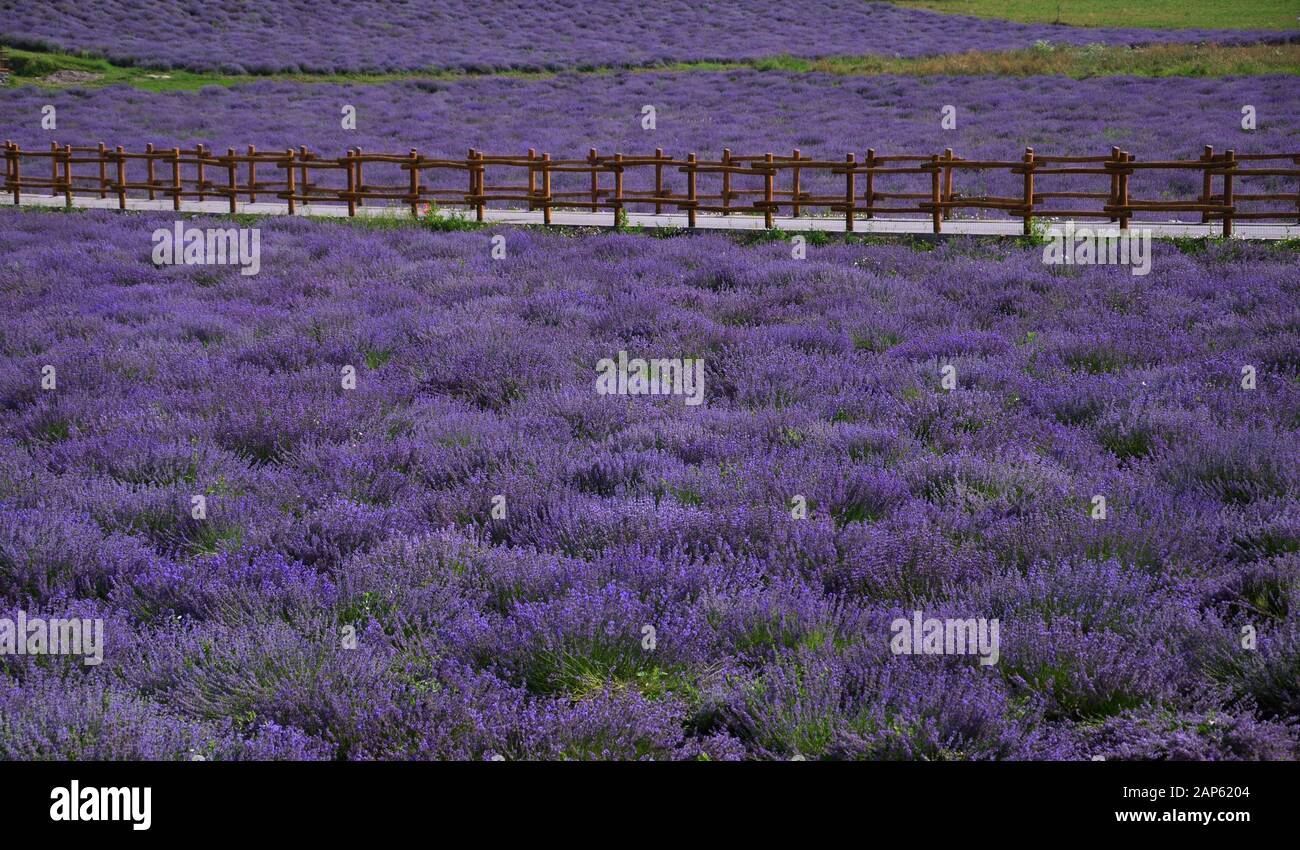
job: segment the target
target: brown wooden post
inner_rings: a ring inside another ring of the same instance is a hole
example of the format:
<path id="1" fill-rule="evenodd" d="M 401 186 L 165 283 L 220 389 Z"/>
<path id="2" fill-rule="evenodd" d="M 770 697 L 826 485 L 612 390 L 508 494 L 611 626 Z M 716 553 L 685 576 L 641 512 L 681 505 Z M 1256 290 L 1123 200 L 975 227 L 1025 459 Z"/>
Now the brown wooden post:
<path id="1" fill-rule="evenodd" d="M 411 197 L 410 205 L 412 216 L 417 219 L 419 215 L 420 180 L 420 174 L 418 165 L 419 157 L 417 148 L 411 148 L 409 152 L 410 164 L 409 186 Z M 531 183 L 531 168 L 530 170 L 530 185 Z"/>
<path id="2" fill-rule="evenodd" d="M 1117 205 L 1120 203 L 1120 177 L 1118 169 L 1111 172 L 1111 205 Z M 1111 159 L 1117 163 L 1122 161 L 1120 154 L 1120 150 L 1118 146 L 1112 146 L 1111 153 Z M 1120 219 L 1117 213 L 1110 218 L 1111 222 L 1116 222 Z"/>
<path id="3" fill-rule="evenodd" d="M 532 212 L 536 207 L 532 198 L 536 193 L 536 173 L 533 162 L 536 156 L 536 152 L 535 148 L 529 148 L 527 157 L 529 161 L 528 172 L 528 194 L 530 197 L 528 209 Z"/>
<path id="4" fill-rule="evenodd" d="M 197 164 L 198 201 L 201 203 L 205 201 L 206 193 L 204 190 L 205 176 L 205 165 L 204 161 L 207 157 L 207 150 L 203 144 L 199 143 L 196 148 Z"/>
<path id="5" fill-rule="evenodd" d="M 544 213 L 544 224 L 551 225 L 551 206 L 552 202 L 551 193 L 551 158 L 549 153 L 544 153 L 542 157 L 542 181 L 544 201 L 543 211 Z"/>
<path id="6" fill-rule="evenodd" d="M 693 229 L 696 225 L 696 203 L 697 199 L 696 182 L 696 170 L 697 157 L 695 153 L 691 153 L 688 157 L 687 164 L 687 196 L 689 204 L 688 207 L 688 226 Z"/>
<path id="7" fill-rule="evenodd" d="M 771 230 L 774 225 L 774 211 L 772 205 L 774 201 L 774 190 L 775 176 L 773 168 L 774 155 L 769 152 L 765 154 L 764 159 L 765 166 L 767 170 L 764 176 L 764 214 L 765 228 Z"/>
<path id="8" fill-rule="evenodd" d="M 119 204 L 119 209 L 126 210 L 126 190 L 125 185 L 126 181 L 125 170 L 126 161 L 123 146 L 116 146 L 117 172 L 117 184 Z"/>
<path id="9" fill-rule="evenodd" d="M 100 198 L 105 200 L 107 196 L 108 179 L 107 176 L 107 150 L 104 142 L 99 142 L 98 147 Z"/>
<path id="10" fill-rule="evenodd" d="M 179 148 L 173 148 L 172 153 L 172 175 L 173 207 L 174 211 L 180 211 L 181 207 L 182 193 L 181 154 Z"/>
<path id="11" fill-rule="evenodd" d="M 227 166 L 229 190 L 229 211 L 232 216 L 238 211 L 236 205 L 237 201 L 236 195 L 237 191 L 237 163 L 235 157 L 235 148 L 228 148 Z"/>
<path id="12" fill-rule="evenodd" d="M 1236 163 L 1235 149 L 1228 149 L 1225 161 L 1228 168 L 1224 176 L 1224 201 L 1225 209 L 1223 223 L 1223 237 L 1231 237 L 1233 230 L 1233 213 L 1232 208 L 1234 204 L 1233 175 Z"/>
<path id="13" fill-rule="evenodd" d="M 932 155 L 930 160 L 931 180 L 931 198 L 933 225 L 933 231 L 936 235 L 941 232 L 941 225 L 943 208 L 941 206 L 941 172 L 938 155 Z"/>
<path id="14" fill-rule="evenodd" d="M 356 214 L 356 199 L 355 195 L 356 187 L 356 180 L 354 154 L 354 148 L 349 148 L 344 159 L 345 165 L 347 184 L 347 200 L 348 216 L 353 218 Z M 473 191 L 473 172 L 471 172 L 471 194 Z"/>
<path id="15" fill-rule="evenodd" d="M 292 216 L 296 213 L 296 200 L 297 188 L 295 178 L 295 152 L 293 148 L 288 148 L 286 152 L 285 166 L 286 182 L 287 208 L 288 214 Z"/>
<path id="16" fill-rule="evenodd" d="M 254 158 L 256 155 L 256 149 L 254 145 L 248 144 L 248 156 L 251 158 L 248 164 L 249 184 L 249 202 L 252 203 L 256 201 L 256 161 Z"/>
<path id="17" fill-rule="evenodd" d="M 474 194 L 476 198 L 474 202 L 474 217 L 478 221 L 484 220 L 484 209 L 485 205 L 482 196 L 486 190 L 486 170 L 482 164 L 484 157 L 481 151 L 471 151 L 471 158 L 478 163 L 474 165 L 473 176 Z"/>
<path id="18" fill-rule="evenodd" d="M 1214 156 L 1212 146 L 1205 145 L 1200 159 L 1202 171 L 1202 188 L 1201 203 L 1207 206 L 1211 203 L 1212 191 L 1212 174 L 1211 169 Z M 1209 222 L 1210 210 L 1202 210 L 1201 220 L 1203 224 Z"/>
<path id="19" fill-rule="evenodd" d="M 1027 236 L 1032 233 L 1032 220 L 1033 216 L 1035 183 L 1034 178 L 1034 152 L 1032 147 L 1027 147 L 1023 156 L 1024 168 L 1023 182 L 1024 202 L 1023 234 Z"/>
<path id="20" fill-rule="evenodd" d="M 799 198 L 801 186 L 800 175 L 801 170 L 797 165 L 793 168 L 792 181 L 792 216 L 796 218 L 799 216 L 800 210 Z M 796 163 L 801 159 L 801 153 L 799 149 L 794 149 L 793 154 L 793 158 Z"/>
<path id="21" fill-rule="evenodd" d="M 953 190 L 953 167 L 949 165 L 945 167 L 944 175 L 943 198 L 944 201 L 951 201 Z M 950 164 L 954 158 L 953 150 L 950 148 L 945 149 L 944 157 Z M 950 208 L 945 208 L 944 213 L 944 219 L 951 219 L 954 211 Z"/>
<path id="22" fill-rule="evenodd" d="M 65 197 L 65 208 L 72 208 L 72 174 L 71 170 L 73 153 L 71 145 L 65 145 L 64 156 L 63 182 Z"/>
<path id="23" fill-rule="evenodd" d="M 661 198 L 663 194 L 663 166 L 661 161 L 664 157 L 663 148 L 656 148 L 655 155 L 656 159 L 655 170 L 655 195 L 656 199 Z M 662 203 L 656 200 L 655 207 L 655 214 L 658 215 L 662 213 Z"/>
<path id="24" fill-rule="evenodd" d="M 50 142 L 50 148 L 51 154 L 50 158 L 51 164 L 51 197 L 55 197 L 59 194 L 58 190 L 59 176 L 59 159 L 58 155 L 60 151 L 57 142 Z"/>
<path id="25" fill-rule="evenodd" d="M 847 153 L 846 158 L 846 164 L 849 169 L 846 173 L 845 210 L 845 232 L 853 232 L 854 228 L 855 180 L 855 174 L 853 170 L 856 164 L 854 153 Z"/>
<path id="26" fill-rule="evenodd" d="M 868 170 L 866 177 L 866 193 L 865 197 L 867 209 L 865 216 L 868 219 L 875 218 L 872 209 L 874 202 L 874 172 L 876 156 L 874 149 L 868 149 L 866 165 Z"/>
<path id="27" fill-rule="evenodd" d="M 356 176 L 355 180 L 356 204 L 358 208 L 364 206 L 364 196 L 365 188 L 363 172 L 362 150 L 358 145 L 355 149 L 355 170 Z"/>
<path id="28" fill-rule="evenodd" d="M 20 204 L 20 146 L 16 143 L 8 142 L 7 156 L 12 156 L 12 179 L 13 201 L 14 205 Z"/>
<path id="29" fill-rule="evenodd" d="M 724 148 L 722 162 L 724 169 L 722 177 L 723 213 L 724 216 L 729 216 L 730 212 L 731 186 L 731 175 L 730 171 L 732 154 L 730 148 Z"/>
<path id="30" fill-rule="evenodd" d="M 1128 169 L 1120 172 L 1120 200 L 1121 206 L 1126 208 L 1130 201 L 1130 187 L 1129 174 Z M 1120 228 L 1124 230 L 1128 229 L 1131 215 L 1127 209 L 1123 209 L 1120 214 Z M 1127 152 L 1121 152 L 1120 157 L 1122 163 L 1127 163 L 1132 160 L 1132 155 Z"/>
<path id="31" fill-rule="evenodd" d="M 1298 178 L 1297 199 L 1296 197 L 1297 211 L 1297 223 L 1300 223 L 1300 178 Z M 1293 157 L 1293 166 L 1300 167 L 1300 155 Z"/>
<path id="32" fill-rule="evenodd" d="M 307 164 L 308 158 L 308 148 L 304 145 L 300 145 L 298 151 L 300 166 L 300 185 L 299 190 L 305 201 L 309 202 L 310 187 L 309 176 L 309 170 Z"/>
<path id="33" fill-rule="evenodd" d="M 620 223 L 622 212 L 623 176 L 622 161 L 623 157 L 621 153 L 616 152 L 614 158 L 614 218 L 616 225 Z"/>
<path id="34" fill-rule="evenodd" d="M 147 183 L 149 184 L 148 195 L 148 199 L 152 201 L 156 199 L 154 185 L 156 175 L 155 168 L 155 164 L 153 156 L 155 149 L 153 142 L 146 145 L 146 161 Z"/>
<path id="35" fill-rule="evenodd" d="M 596 163 L 598 156 L 596 148 L 591 148 L 589 151 L 588 161 L 591 168 L 590 183 L 591 200 L 593 213 L 598 210 L 598 201 L 599 189 L 598 174 L 596 170 Z"/>

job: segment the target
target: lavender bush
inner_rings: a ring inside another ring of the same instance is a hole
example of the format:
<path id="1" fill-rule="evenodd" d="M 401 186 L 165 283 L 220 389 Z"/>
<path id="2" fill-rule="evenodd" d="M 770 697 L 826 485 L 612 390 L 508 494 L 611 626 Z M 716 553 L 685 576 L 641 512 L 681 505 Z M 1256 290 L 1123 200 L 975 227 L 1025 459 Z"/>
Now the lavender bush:
<path id="1" fill-rule="evenodd" d="M 0 656 L 0 756 L 12 758 L 568 758 L 739 759 L 1296 758 L 1300 668 L 1300 319 L 1294 248 L 1253 244 L 1157 245 L 1151 275 L 1135 279 L 1124 268 L 1043 266 L 1040 249 L 1001 242 L 812 245 L 802 261 L 782 242 L 743 246 L 722 237 L 572 236 L 521 230 L 450 234 L 281 219 L 262 221 L 262 273 L 248 278 L 225 266 L 154 266 L 149 235 L 171 219 L 151 214 L 5 212 L 0 216 L 0 598 L 4 612 L 103 618 L 107 645 L 98 667 L 64 656 Z M 618 352 L 705 359 L 706 404 L 595 393 L 595 363 Z M 929 616 L 999 618 L 1001 660 L 892 654 L 889 623 L 920 609 Z M 1259 370 L 1256 390 L 1239 385 L 1243 363 Z M 957 388 L 940 389 L 942 366 L 956 366 Z M 1096 494 L 1109 502 L 1104 521 L 1089 515 Z M 206 496 L 207 518 L 192 518 L 193 495 Z M 44 365 L 57 369 L 57 388 L 41 389 Z M 508 253 L 492 260 L 491 236 L 501 234 Z M 345 365 L 358 372 L 354 390 L 339 383 Z M 1240 646 L 1244 626 L 1258 633 L 1254 650 Z M 806 498 L 807 519 L 791 514 L 793 497 Z"/>
<path id="2" fill-rule="evenodd" d="M 531 146 L 559 157 L 584 156 L 591 145 L 603 152 L 650 153 L 658 146 L 680 157 L 691 151 L 716 158 L 729 145 L 737 154 L 800 149 L 807 156 L 841 159 L 846 152 L 938 153 L 948 146 L 970 159 L 1018 159 L 1027 144 L 1041 154 L 1103 155 L 1117 144 L 1145 159 L 1196 158 L 1205 144 L 1244 153 L 1293 151 L 1298 127 L 1294 79 L 1286 76 L 1204 79 L 1111 78 L 1077 81 L 1058 77 L 1007 79 L 988 77 L 924 78 L 898 76 L 859 77 L 738 71 L 707 73 L 627 73 L 535 79 L 492 78 L 369 85 L 305 85 L 262 81 L 232 88 L 210 87 L 196 93 L 151 94 L 123 88 L 55 91 L 27 87 L 0 91 L 1 134 L 26 146 L 109 143 L 142 150 L 146 143 L 188 147 L 200 142 L 218 150 L 252 143 L 267 151 L 302 144 L 336 157 L 355 144 L 369 151 L 403 152 L 416 146 L 425 154 L 462 156 L 470 145 L 492 153 L 523 154 Z M 1134 196 L 1155 199 L 1196 195 L 1201 186 L 1191 173 L 1154 171 L 1133 178 Z M 972 172 L 960 175 L 957 188 L 968 193 L 1020 193 L 1015 177 Z M 1043 177 L 1038 188 L 1107 190 L 1106 178 Z M 1277 178 L 1244 184 L 1261 191 L 1293 192 L 1295 182 Z M 842 192 L 841 180 L 808 176 L 805 189 Z M 39 129 L 44 104 L 57 106 L 60 127 L 55 132 Z M 928 182 L 900 177 L 881 182 L 902 191 L 928 190 Z M 357 108 L 357 130 L 342 130 L 339 111 L 347 103 Z M 1260 122 L 1253 132 L 1241 128 L 1241 106 L 1254 105 Z M 950 103 L 958 108 L 956 129 L 940 129 L 941 109 Z M 657 130 L 641 129 L 641 107 L 656 106 Z M 643 174 L 630 175 L 629 189 L 647 189 Z M 581 176 L 555 188 L 581 188 Z M 400 183 L 404 178 L 395 172 L 379 182 Z"/>
<path id="3" fill-rule="evenodd" d="M 734 60 L 789 54 L 804 57 L 873 54 L 919 56 L 979 50 L 1026 48 L 1043 39 L 1062 44 L 1245 43 L 1278 39 L 1282 34 L 1266 31 L 1179 30 L 1167 31 L 1023 24 L 936 13 L 856 0 L 811 0 L 786 8 L 752 0 L 715 4 L 668 0 L 652 3 L 619 0 L 594 7 L 569 0 L 530 2 L 515 0 L 429 2 L 277 2 L 257 0 L 226 8 L 192 0 L 104 0 L 91 4 L 60 0 L 4 0 L 0 5 L 5 27 L 0 39 L 13 45 L 91 53 L 123 64 L 235 74 L 377 72 L 447 68 L 474 71 L 644 65 L 676 61 Z"/>

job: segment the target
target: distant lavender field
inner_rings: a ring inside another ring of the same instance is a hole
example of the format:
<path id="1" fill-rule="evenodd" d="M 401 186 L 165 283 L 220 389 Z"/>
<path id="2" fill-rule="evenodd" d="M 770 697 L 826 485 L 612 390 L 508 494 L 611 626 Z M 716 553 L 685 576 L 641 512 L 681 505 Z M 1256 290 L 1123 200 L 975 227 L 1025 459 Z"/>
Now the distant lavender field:
<path id="1" fill-rule="evenodd" d="M 151 94 L 123 88 L 57 91 L 28 87 L 0 91 L 0 135 L 25 145 L 117 143 L 141 150 L 145 144 L 192 146 L 201 141 L 219 150 L 252 143 L 268 151 L 302 143 L 333 157 L 355 144 L 371 151 L 406 151 L 462 156 L 471 145 L 492 153 L 524 153 L 529 146 L 561 156 L 584 156 L 591 145 L 603 152 L 648 153 L 658 146 L 675 155 L 719 156 L 724 145 L 741 154 L 799 148 L 809 156 L 842 158 L 846 152 L 937 153 L 950 146 L 967 158 L 1017 159 L 1028 144 L 1040 154 L 1104 154 L 1117 144 L 1146 159 L 1197 157 L 1203 144 L 1246 152 L 1297 150 L 1300 122 L 1294 78 L 1278 75 L 1223 79 L 1115 78 L 1076 81 L 1060 77 L 1006 79 L 987 77 L 853 77 L 740 70 L 708 73 L 627 72 L 599 76 L 569 75 L 540 79 L 477 79 L 373 85 L 308 85 L 262 81 L 232 88 L 210 87 L 196 93 Z M 1190 175 L 1159 171 L 1134 179 L 1134 191 L 1147 198 L 1194 194 L 1200 188 Z M 969 193 L 1019 191 L 1015 186 L 979 172 L 962 176 L 959 186 Z M 40 129 L 41 106 L 55 104 L 60 125 L 56 133 Z M 1255 105 L 1260 125 L 1252 133 L 1240 129 L 1242 105 Z M 940 112 L 947 103 L 958 107 L 956 130 L 940 129 Z M 358 130 L 340 129 L 341 105 L 357 107 Z M 1104 182 L 1057 178 L 1050 185 L 1105 190 Z M 641 109 L 646 103 L 657 108 L 657 130 L 641 129 Z M 1294 183 L 1277 179 L 1268 184 L 1278 191 L 1294 191 Z M 805 185 L 812 190 L 839 188 L 810 178 Z M 890 185 L 914 189 L 905 178 L 894 178 Z"/>
<path id="2" fill-rule="evenodd" d="M 366 229 L 285 219 L 262 221 L 262 274 L 247 278 L 226 267 L 154 267 L 149 237 L 169 216 L 1 212 L 0 222 L 0 599 L 4 612 L 104 618 L 107 654 L 98 668 L 69 657 L 0 656 L 0 758 L 613 758 L 1248 759 L 1297 757 L 1300 687 L 1300 290 L 1292 250 L 1253 244 L 1213 245 L 1192 256 L 1160 243 L 1148 278 L 1117 268 L 1044 267 L 1038 249 L 956 240 L 924 252 L 900 245 L 813 246 L 797 261 L 784 243 L 743 247 L 716 235 L 661 239 L 506 231 L 507 258 L 489 259 L 489 234 Z M 595 363 L 618 354 L 705 359 L 705 403 L 595 394 Z M 890 653 L 892 619 L 924 616 L 999 619 L 1000 660 Z M 1257 390 L 1240 388 L 1242 364 L 1258 368 Z M 942 365 L 957 367 L 957 389 L 939 389 Z M 192 495 L 206 495 L 207 519 L 191 518 Z M 43 365 L 57 368 L 57 389 L 40 389 Z M 356 389 L 340 388 L 343 366 L 357 367 Z M 1089 516 L 1094 495 L 1107 497 L 1106 519 Z M 791 517 L 793 496 L 807 498 L 808 519 Z M 1240 647 L 1243 626 L 1257 630 L 1257 649 Z M 357 628 L 356 649 L 340 645 L 345 627 Z"/>
<path id="3" fill-rule="evenodd" d="M 643 65 L 674 61 L 747 59 L 783 54 L 805 57 L 872 54 L 911 56 L 1031 47 L 1038 40 L 1077 45 L 1096 43 L 1111 45 L 1203 42 L 1242 43 L 1281 39 L 1287 34 L 1269 31 L 1151 30 L 1030 25 L 913 10 L 859 0 L 812 0 L 784 6 L 751 0 L 706 3 L 672 0 L 649 3 L 623 0 L 593 4 L 567 0 L 413 0 L 399 3 L 254 0 L 231 7 L 194 0 L 0 0 L 1 39 L 15 45 L 88 52 L 120 63 L 230 73 L 395 71 L 440 68 L 475 70 L 532 69 Z"/>

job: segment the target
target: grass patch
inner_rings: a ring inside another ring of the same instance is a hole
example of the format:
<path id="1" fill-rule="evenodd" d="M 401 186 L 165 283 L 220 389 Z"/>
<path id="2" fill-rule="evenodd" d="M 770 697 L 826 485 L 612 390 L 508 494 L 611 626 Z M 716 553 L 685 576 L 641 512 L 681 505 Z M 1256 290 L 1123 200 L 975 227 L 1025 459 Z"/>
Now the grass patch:
<path id="1" fill-rule="evenodd" d="M 1242 29 L 1294 29 L 1297 25 L 1297 9 L 1293 0 L 1252 0 L 1248 2 L 1225 3 L 1219 0 L 1094 0 L 892 0 L 896 6 L 1030 23 L 1050 23 L 1089 27 L 1132 27 L 1166 29 L 1199 28 Z"/>
<path id="2" fill-rule="evenodd" d="M 636 72 L 724 71 L 742 69 L 796 73 L 817 72 L 848 76 L 902 75 L 919 76 L 1003 75 L 1012 76 L 1061 75 L 1078 79 L 1113 75 L 1207 77 L 1231 75 L 1300 74 L 1300 44 L 1232 46 L 1200 45 L 1157 45 L 1136 48 L 1093 45 L 1084 47 L 1048 46 L 1009 51 L 976 51 L 932 57 L 898 58 L 871 55 L 809 59 L 787 56 L 724 62 L 683 62 L 630 68 Z M 230 87 L 262 79 L 316 83 L 373 84 L 409 80 L 454 80 L 483 75 L 438 69 L 378 74 L 277 74 L 259 76 L 153 70 L 117 65 L 101 59 L 64 53 L 8 49 L 7 54 L 14 70 L 13 84 L 27 84 L 53 88 L 94 87 L 122 84 L 149 91 L 196 91 L 211 84 Z M 505 71 L 490 76 L 521 78 L 553 78 L 561 72 Z M 68 71 L 97 75 L 93 78 L 63 79 L 53 76 Z M 616 69 L 598 68 L 563 72 L 568 73 L 606 74 Z"/>

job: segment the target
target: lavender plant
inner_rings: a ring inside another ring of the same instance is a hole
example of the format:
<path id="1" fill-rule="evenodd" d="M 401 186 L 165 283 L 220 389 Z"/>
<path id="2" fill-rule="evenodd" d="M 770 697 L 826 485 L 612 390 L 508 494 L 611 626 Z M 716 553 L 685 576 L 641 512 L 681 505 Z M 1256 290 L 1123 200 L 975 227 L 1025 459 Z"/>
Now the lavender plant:
<path id="1" fill-rule="evenodd" d="M 0 242 L 0 615 L 99 617 L 106 631 L 102 663 L 91 667 L 70 656 L 0 654 L 0 758 L 685 759 L 1296 758 L 1300 516 L 1300 367 L 1294 246 L 1212 243 L 1197 251 L 1158 241 L 1150 275 L 1138 280 L 1119 267 L 1045 266 L 1036 247 L 958 239 L 931 246 L 830 242 L 795 260 L 782 241 L 745 245 L 720 236 L 565 235 L 518 229 L 452 234 L 284 219 L 262 220 L 262 271 L 152 263 L 149 233 L 171 221 L 158 214 L 4 212 Z M 706 401 L 595 393 L 595 364 L 622 351 L 704 360 Z M 914 615 L 1000 621 L 1000 658 L 891 652 L 891 622 Z M 492 259 L 492 236 L 505 236 L 505 259 Z M 1240 381 L 1244 364 L 1258 370 L 1253 390 Z M 940 385 L 942 366 L 955 366 L 956 386 Z"/>

